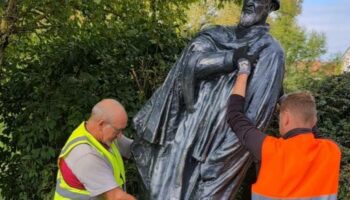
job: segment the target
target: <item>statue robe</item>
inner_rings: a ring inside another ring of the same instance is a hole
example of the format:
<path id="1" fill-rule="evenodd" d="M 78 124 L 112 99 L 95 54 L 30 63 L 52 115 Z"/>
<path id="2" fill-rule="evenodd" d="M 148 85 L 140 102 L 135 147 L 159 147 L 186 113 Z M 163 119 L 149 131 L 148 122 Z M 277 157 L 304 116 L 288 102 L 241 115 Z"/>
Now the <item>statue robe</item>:
<path id="1" fill-rule="evenodd" d="M 284 72 L 284 53 L 278 42 L 271 37 L 268 25 L 263 26 L 254 26 L 246 30 L 243 37 L 237 38 L 235 32 L 236 27 L 230 27 L 216 26 L 200 32 L 188 45 L 172 68 L 163 84 L 153 95 L 133 119 L 133 124 L 136 131 L 135 140 L 132 150 L 138 169 L 147 188 L 150 192 L 151 199 L 167 200 L 174 199 L 217 199 L 224 200 L 233 198 L 237 191 L 253 159 L 249 152 L 241 145 L 234 133 L 227 124 L 225 117 L 227 101 L 236 78 L 237 68 L 233 62 L 234 49 L 248 45 L 252 52 L 264 47 L 259 53 L 259 58 L 254 70 L 249 79 L 246 101 L 246 115 L 261 129 L 266 128 L 271 117 L 281 92 Z"/>

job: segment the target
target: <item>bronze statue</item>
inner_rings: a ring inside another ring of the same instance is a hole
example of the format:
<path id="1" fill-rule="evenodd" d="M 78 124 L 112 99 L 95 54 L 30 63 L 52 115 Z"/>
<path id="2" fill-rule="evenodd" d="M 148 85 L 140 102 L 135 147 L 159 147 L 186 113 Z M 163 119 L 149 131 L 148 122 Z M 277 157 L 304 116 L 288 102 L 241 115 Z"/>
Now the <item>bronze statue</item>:
<path id="1" fill-rule="evenodd" d="M 242 147 L 234 133 L 230 129 L 226 123 L 225 116 L 226 105 L 231 89 L 236 77 L 237 68 L 235 62 L 238 58 L 237 51 L 243 48 L 247 49 L 246 54 L 258 56 L 253 74 L 250 79 L 247 94 L 246 114 L 261 129 L 266 128 L 274 110 L 282 89 L 282 84 L 284 72 L 284 53 L 278 42 L 269 33 L 269 27 L 266 23 L 266 19 L 269 13 L 280 8 L 279 0 L 245 0 L 239 24 L 231 27 L 217 26 L 201 31 L 182 52 L 181 56 L 173 66 L 163 84 L 154 94 L 134 118 L 134 127 L 137 132 L 132 150 L 139 171 L 147 188 L 150 192 L 151 199 L 167 200 L 178 199 L 221 199 L 233 199 L 247 171 L 253 160 L 249 153 Z"/>

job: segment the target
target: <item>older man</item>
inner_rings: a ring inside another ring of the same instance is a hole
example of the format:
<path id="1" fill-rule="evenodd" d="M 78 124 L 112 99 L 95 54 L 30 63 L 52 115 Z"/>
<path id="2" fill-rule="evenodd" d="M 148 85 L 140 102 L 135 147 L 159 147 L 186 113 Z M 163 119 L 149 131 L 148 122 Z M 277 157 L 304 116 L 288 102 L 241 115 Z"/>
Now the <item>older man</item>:
<path id="1" fill-rule="evenodd" d="M 171 199 L 233 199 L 246 172 L 253 160 L 249 153 L 242 147 L 237 138 L 225 121 L 226 102 L 230 95 L 231 88 L 236 80 L 237 70 L 236 62 L 242 49 L 247 49 L 248 56 L 257 57 L 256 69 L 251 78 L 247 98 L 247 116 L 260 128 L 266 128 L 280 95 L 284 71 L 284 53 L 278 42 L 269 33 L 269 27 L 266 23 L 266 19 L 269 13 L 279 8 L 279 0 L 245 0 L 240 21 L 238 26 L 217 26 L 206 29 L 198 34 L 185 49 L 169 73 L 164 83 L 155 93 L 134 119 L 134 123 L 137 133 L 135 142 L 132 149 L 138 168 L 147 187 L 150 191 L 152 199 L 166 200 Z"/>
<path id="2" fill-rule="evenodd" d="M 128 200 L 136 199 L 125 192 L 125 174 L 123 161 L 121 155 L 127 158 L 130 158 L 130 145 L 132 141 L 122 134 L 127 125 L 127 114 L 123 107 L 118 101 L 111 99 L 104 99 L 94 106 L 90 117 L 87 122 L 82 122 L 73 132 L 64 146 L 59 156 L 58 162 L 59 166 L 56 187 L 55 200 L 66 199 L 98 199 L 102 197 L 109 200 L 115 200 L 119 199 Z"/>

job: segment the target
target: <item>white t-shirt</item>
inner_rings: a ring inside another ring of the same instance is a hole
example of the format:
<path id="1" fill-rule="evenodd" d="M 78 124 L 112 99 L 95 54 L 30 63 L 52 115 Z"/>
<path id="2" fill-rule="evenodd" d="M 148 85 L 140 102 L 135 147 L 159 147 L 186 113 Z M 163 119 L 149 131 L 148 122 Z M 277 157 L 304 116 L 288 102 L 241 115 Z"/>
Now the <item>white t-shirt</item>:
<path id="1" fill-rule="evenodd" d="M 114 177 L 113 169 L 108 160 L 101 156 L 99 154 L 94 148 L 87 144 L 80 144 L 73 148 L 69 154 L 65 157 L 65 161 L 73 173 L 84 186 L 86 190 L 90 192 L 92 197 L 96 197 L 106 192 L 119 186 Z M 123 135 L 117 139 L 118 149 L 122 156 L 126 158 L 130 158 L 131 154 L 130 149 L 130 145 L 134 141 Z"/>

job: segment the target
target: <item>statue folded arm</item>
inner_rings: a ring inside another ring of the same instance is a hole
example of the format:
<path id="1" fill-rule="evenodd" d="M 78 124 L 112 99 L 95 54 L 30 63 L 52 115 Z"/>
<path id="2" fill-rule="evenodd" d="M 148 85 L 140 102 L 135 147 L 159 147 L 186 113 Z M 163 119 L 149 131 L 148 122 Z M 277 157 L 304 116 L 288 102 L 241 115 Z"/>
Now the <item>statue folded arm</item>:
<path id="1" fill-rule="evenodd" d="M 235 68 L 233 66 L 233 60 L 234 50 L 230 49 L 224 50 L 217 46 L 221 45 L 213 40 L 212 36 L 207 35 L 206 32 L 214 30 L 219 29 L 214 27 L 214 28 L 204 31 L 195 38 L 193 40 L 187 49 L 186 57 L 184 59 L 184 65 L 188 69 L 194 69 L 194 75 L 196 79 L 203 79 L 212 78 L 212 76 L 220 75 L 229 73 L 233 72 Z"/>
<path id="2" fill-rule="evenodd" d="M 221 75 L 232 73 L 236 68 L 233 62 L 234 50 L 230 49 L 224 50 L 219 48 L 212 38 L 204 34 L 201 34 L 193 40 L 186 50 L 185 56 L 182 63 L 184 67 L 183 72 L 184 75 L 181 77 L 184 99 L 187 110 L 191 112 L 194 111 L 194 106 L 196 99 L 195 87 L 198 83 L 198 81 L 203 80 L 213 79 Z"/>
<path id="3" fill-rule="evenodd" d="M 203 79 L 212 78 L 212 76 L 215 76 L 230 73 L 234 71 L 233 60 L 233 52 L 231 51 L 225 51 L 221 52 L 194 52 L 197 54 L 192 58 L 197 60 L 191 61 L 196 64 L 195 65 L 195 78 L 198 79 Z"/>

